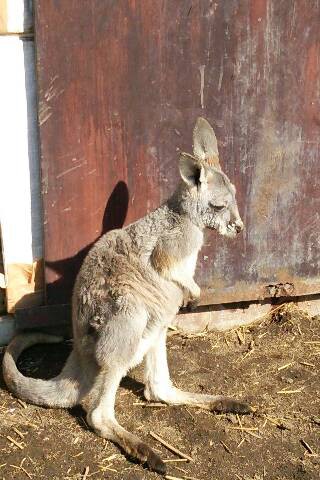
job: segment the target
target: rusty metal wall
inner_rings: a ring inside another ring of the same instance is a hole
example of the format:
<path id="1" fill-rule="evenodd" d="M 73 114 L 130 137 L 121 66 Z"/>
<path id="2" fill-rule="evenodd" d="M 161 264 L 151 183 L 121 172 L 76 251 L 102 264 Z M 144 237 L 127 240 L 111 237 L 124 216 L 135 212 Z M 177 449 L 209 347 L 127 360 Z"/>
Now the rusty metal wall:
<path id="1" fill-rule="evenodd" d="M 245 233 L 236 240 L 228 241 L 208 232 L 205 248 L 201 252 L 197 277 L 203 289 L 203 304 L 248 300 L 273 296 L 320 292 L 320 216 L 319 176 L 320 100 L 320 3 L 316 0 L 238 0 L 210 1 L 128 0 L 54 1 L 38 0 L 35 4 L 40 133 L 41 145 L 47 297 L 49 304 L 68 301 L 75 274 L 88 247 L 103 231 L 134 221 L 158 205 L 173 191 L 177 181 L 177 153 L 179 149 L 190 151 L 192 128 L 197 115 L 205 116 L 213 125 L 218 138 L 223 168 L 236 185 L 240 209 L 246 225 Z"/>

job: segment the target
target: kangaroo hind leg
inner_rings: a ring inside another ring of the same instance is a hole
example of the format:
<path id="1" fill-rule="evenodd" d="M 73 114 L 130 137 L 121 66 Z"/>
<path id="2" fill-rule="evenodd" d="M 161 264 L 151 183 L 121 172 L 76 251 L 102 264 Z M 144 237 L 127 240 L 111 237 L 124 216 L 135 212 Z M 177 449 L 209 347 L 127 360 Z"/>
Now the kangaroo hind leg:
<path id="1" fill-rule="evenodd" d="M 180 390 L 173 385 L 171 381 L 167 362 L 166 343 L 166 328 L 161 332 L 158 340 L 146 355 L 145 380 L 145 389 L 144 394 L 147 400 L 161 401 L 173 405 L 185 405 L 198 406 L 212 411 L 221 412 L 229 412 L 243 414 L 247 414 L 253 411 L 247 403 L 231 398 L 223 396 L 194 393 Z"/>
<path id="2" fill-rule="evenodd" d="M 148 467 L 152 470 L 162 474 L 166 473 L 166 466 L 158 455 L 146 444 L 136 436 L 124 429 L 116 420 L 114 409 L 116 393 L 121 379 L 127 372 L 122 370 L 118 364 L 112 367 L 107 367 L 98 373 L 93 386 L 85 402 L 84 406 L 87 411 L 87 420 L 89 424 L 99 436 L 110 440 L 118 444 L 125 452 L 125 453 L 143 463 L 147 463 Z"/>

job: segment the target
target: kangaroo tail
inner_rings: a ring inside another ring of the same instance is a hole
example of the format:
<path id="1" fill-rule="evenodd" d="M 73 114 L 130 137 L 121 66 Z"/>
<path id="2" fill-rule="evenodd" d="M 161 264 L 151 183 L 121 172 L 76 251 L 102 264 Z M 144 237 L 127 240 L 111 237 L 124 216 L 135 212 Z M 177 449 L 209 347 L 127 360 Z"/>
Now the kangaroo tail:
<path id="1" fill-rule="evenodd" d="M 35 379 L 22 375 L 17 368 L 16 362 L 22 351 L 31 346 L 38 343 L 60 343 L 64 338 L 38 333 L 29 333 L 16 336 L 11 342 L 7 348 L 3 360 L 3 374 L 5 382 L 9 390 L 16 396 L 33 404 L 54 407 L 71 407 L 79 403 L 80 397 L 80 376 L 76 359 L 75 353 L 72 351 L 61 373 L 55 378 L 48 380 Z"/>

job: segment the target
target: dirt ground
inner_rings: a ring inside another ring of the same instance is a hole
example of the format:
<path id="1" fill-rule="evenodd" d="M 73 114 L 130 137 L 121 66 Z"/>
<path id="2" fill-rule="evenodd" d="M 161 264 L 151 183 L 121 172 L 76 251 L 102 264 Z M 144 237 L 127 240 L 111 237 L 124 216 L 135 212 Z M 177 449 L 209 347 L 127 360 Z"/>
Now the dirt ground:
<path id="1" fill-rule="evenodd" d="M 195 391 L 232 395 L 249 401 L 256 410 L 254 414 L 240 418 L 231 414 L 217 415 L 204 410 L 188 407 L 146 406 L 142 394 L 142 368 L 135 369 L 123 382 L 117 397 L 117 418 L 126 428 L 138 434 L 168 461 L 168 477 L 193 480 L 315 480 L 320 478 L 320 389 L 319 378 L 320 344 L 320 321 L 318 317 L 310 318 L 290 303 L 254 326 L 243 328 L 225 333 L 205 333 L 187 336 L 175 332 L 168 340 L 168 352 L 172 375 L 177 386 Z M 1 379 L 0 388 L 0 480 L 23 479 L 96 480 L 100 479 L 121 480 L 155 479 L 160 477 L 126 458 L 117 446 L 96 436 L 86 425 L 84 413 L 80 407 L 72 410 L 46 409 L 20 403 L 7 392 Z M 70 341 L 59 345 L 32 347 L 20 357 L 19 367 L 25 374 L 47 378 L 59 371 L 71 347 Z M 149 432 L 154 432 L 176 448 L 191 457 L 193 461 L 183 461 L 151 436 Z"/>

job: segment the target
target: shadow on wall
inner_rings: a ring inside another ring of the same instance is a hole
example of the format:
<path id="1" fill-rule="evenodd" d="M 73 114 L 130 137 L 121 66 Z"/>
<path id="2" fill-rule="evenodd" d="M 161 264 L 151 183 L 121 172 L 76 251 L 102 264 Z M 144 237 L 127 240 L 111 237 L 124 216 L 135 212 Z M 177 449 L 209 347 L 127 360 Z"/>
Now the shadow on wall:
<path id="1" fill-rule="evenodd" d="M 85 247 L 72 257 L 53 262 L 47 261 L 44 267 L 52 269 L 61 276 L 57 281 L 47 285 L 47 303 L 70 303 L 73 286 L 79 270 L 86 255 L 97 240 L 104 234 L 113 229 L 121 228 L 124 224 L 128 210 L 129 196 L 128 187 L 124 181 L 119 181 L 112 192 L 107 202 L 102 222 L 101 233 L 92 243 Z"/>

